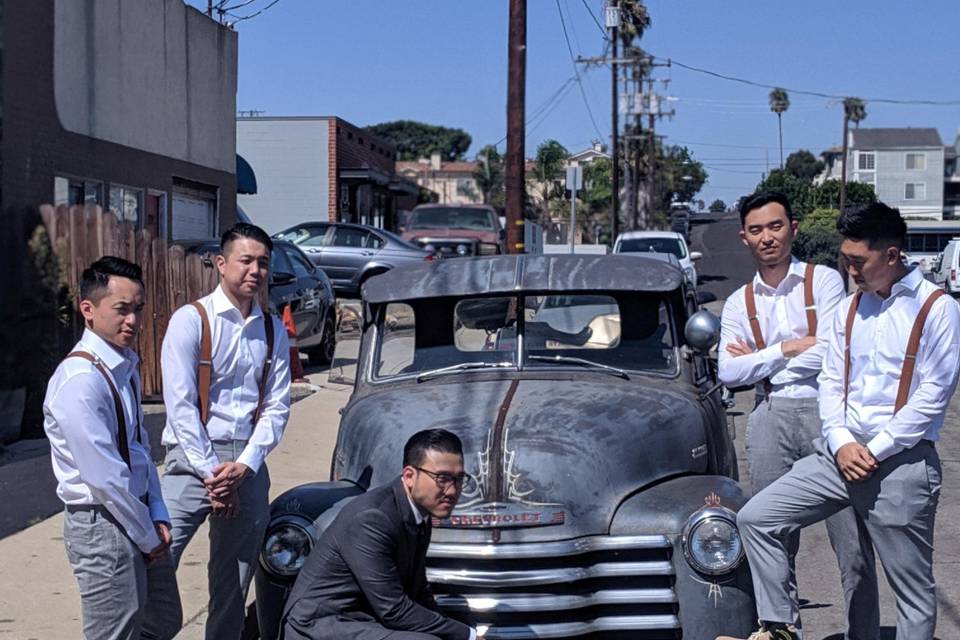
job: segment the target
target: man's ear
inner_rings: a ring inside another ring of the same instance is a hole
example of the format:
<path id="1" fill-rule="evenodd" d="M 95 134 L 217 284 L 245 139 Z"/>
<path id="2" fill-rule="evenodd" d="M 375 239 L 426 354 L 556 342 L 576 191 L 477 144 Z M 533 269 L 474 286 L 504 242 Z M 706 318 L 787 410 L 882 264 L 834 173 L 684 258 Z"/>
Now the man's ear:
<path id="1" fill-rule="evenodd" d="M 96 305 L 91 300 L 85 299 L 80 301 L 79 306 L 79 310 L 87 325 L 92 327 L 92 323 L 94 312 Z"/>
<path id="2" fill-rule="evenodd" d="M 796 237 L 799 231 L 798 222 L 796 219 L 791 219 L 790 222 L 790 226 L 792 233 L 793 236 Z"/>
<path id="3" fill-rule="evenodd" d="M 893 265 L 901 261 L 901 249 L 895 246 L 891 246 L 887 248 L 886 253 L 888 261 L 888 264 Z"/>
<path id="4" fill-rule="evenodd" d="M 748 247 L 749 249 L 749 245 L 746 238 L 746 234 L 744 230 L 741 227 L 741 229 L 738 233 L 740 239 L 744 246 Z"/>
<path id="5" fill-rule="evenodd" d="M 401 476 L 405 484 L 408 488 L 412 487 L 412 486 L 416 472 L 415 468 L 409 465 L 407 465 L 402 468 Z"/>

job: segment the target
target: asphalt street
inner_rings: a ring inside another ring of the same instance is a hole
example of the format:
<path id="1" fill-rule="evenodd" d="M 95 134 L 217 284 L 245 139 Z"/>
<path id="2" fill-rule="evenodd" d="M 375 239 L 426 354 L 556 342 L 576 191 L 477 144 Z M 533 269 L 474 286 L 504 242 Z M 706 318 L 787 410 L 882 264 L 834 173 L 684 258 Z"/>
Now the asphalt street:
<path id="1" fill-rule="evenodd" d="M 937 448 L 942 461 L 943 483 L 936 523 L 934 556 L 939 606 L 937 638 L 951 640 L 960 638 L 960 549 L 956 542 L 955 534 L 960 524 L 960 400 L 954 396 Z M 821 523 L 804 531 L 801 537 L 801 549 L 796 561 L 805 639 L 810 640 L 842 640 L 846 625 L 839 573 L 825 528 Z M 705 255 L 697 266 L 702 289 L 714 293 L 722 300 L 752 277 L 755 271 L 749 254 L 738 238 L 739 220 L 732 218 L 693 227 L 690 248 Z M 736 427 L 736 443 L 742 482 L 748 485 L 748 472 L 745 461 L 744 438 L 747 413 L 753 408 L 753 393 L 738 393 L 736 407 L 731 411 Z M 881 576 L 881 607 L 882 640 L 893 640 L 895 636 L 895 601 L 889 587 Z"/>

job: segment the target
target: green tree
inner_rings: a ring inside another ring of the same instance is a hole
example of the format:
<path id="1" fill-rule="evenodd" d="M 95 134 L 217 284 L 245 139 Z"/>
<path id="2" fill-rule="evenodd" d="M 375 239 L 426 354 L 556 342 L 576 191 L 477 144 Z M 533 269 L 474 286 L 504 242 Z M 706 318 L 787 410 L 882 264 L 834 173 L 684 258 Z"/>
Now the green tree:
<path id="1" fill-rule="evenodd" d="M 719 199 L 715 199 L 711 204 L 708 210 L 713 213 L 721 213 L 726 211 L 727 207 L 723 200 Z"/>
<path id="2" fill-rule="evenodd" d="M 812 189 L 811 202 L 813 207 L 820 207 L 839 208 L 840 200 L 841 184 L 839 180 L 828 180 Z M 864 206 L 877 201 L 877 196 L 872 185 L 859 182 L 848 182 L 846 186 L 846 206 Z"/>
<path id="3" fill-rule="evenodd" d="M 801 219 L 814 208 L 811 204 L 811 186 L 791 173 L 785 170 L 775 169 L 763 180 L 757 185 L 756 192 L 775 192 L 783 194 L 789 201 L 796 218 Z"/>
<path id="4" fill-rule="evenodd" d="M 807 183 L 812 184 L 814 178 L 822 172 L 824 168 L 823 162 L 819 161 L 809 150 L 801 149 L 790 154 L 787 159 L 785 167 L 786 171 Z"/>
<path id="5" fill-rule="evenodd" d="M 612 161 L 607 158 L 598 158 L 583 166 L 583 189 L 580 193 L 577 211 L 578 226 L 583 232 L 583 241 L 587 243 L 610 242 L 609 213 L 612 202 Z"/>
<path id="6" fill-rule="evenodd" d="M 668 146 L 660 150 L 655 175 L 659 177 L 656 185 L 659 196 L 658 205 L 663 212 L 668 211 L 671 203 L 675 201 L 691 202 L 707 181 L 708 175 L 701 162 L 694 159 L 692 154 L 686 146 Z"/>
<path id="7" fill-rule="evenodd" d="M 503 159 L 494 145 L 489 145 L 482 148 L 476 156 L 476 167 L 473 172 L 473 176 L 482 194 L 484 203 L 499 207 L 504 207 L 504 166 Z"/>
<path id="8" fill-rule="evenodd" d="M 793 252 L 796 257 L 803 261 L 830 266 L 836 269 L 839 250 L 839 236 L 836 230 L 836 225 L 840 210 L 829 208 L 818 208 L 813 210 L 800 221 L 798 235 L 793 244 Z"/>
<path id="9" fill-rule="evenodd" d="M 471 136 L 464 130 L 457 128 L 451 128 L 406 120 L 400 120 L 368 126 L 364 130 L 395 145 L 400 160 L 415 160 L 425 157 L 429 157 L 434 153 L 439 153 L 444 161 L 462 160 L 472 141 Z"/>
<path id="10" fill-rule="evenodd" d="M 782 114 L 788 110 L 790 103 L 786 90 L 779 88 L 774 88 L 769 95 L 769 104 L 770 110 L 776 114 L 778 119 L 779 142 L 780 150 L 780 168 L 784 169 L 783 152 L 782 125 Z"/>
<path id="11" fill-rule="evenodd" d="M 564 200 L 564 191 L 559 182 L 570 155 L 569 151 L 558 141 L 549 139 L 539 145 L 536 154 L 534 168 L 530 176 L 533 188 L 541 203 L 541 220 L 551 211 L 560 213 L 560 208 L 556 204 Z"/>

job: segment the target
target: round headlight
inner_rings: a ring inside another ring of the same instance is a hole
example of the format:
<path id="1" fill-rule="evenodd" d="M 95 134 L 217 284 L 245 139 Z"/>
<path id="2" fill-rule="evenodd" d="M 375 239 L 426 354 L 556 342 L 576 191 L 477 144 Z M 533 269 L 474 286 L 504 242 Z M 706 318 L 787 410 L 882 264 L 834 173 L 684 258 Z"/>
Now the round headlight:
<path id="1" fill-rule="evenodd" d="M 682 541 L 685 556 L 690 565 L 696 570 L 709 575 L 717 575 L 727 573 L 736 568 L 743 560 L 743 549 L 741 539 L 735 523 L 735 514 L 727 509 L 713 508 L 698 512 L 691 517 L 684 529 Z"/>
<path id="2" fill-rule="evenodd" d="M 431 243 L 427 243 L 422 246 L 423 249 L 432 253 L 436 251 L 436 250 L 435 246 Z"/>
<path id="3" fill-rule="evenodd" d="M 456 253 L 460 256 L 464 256 L 468 255 L 469 251 L 469 247 L 464 244 L 458 244 L 456 247 Z"/>
<path id="4" fill-rule="evenodd" d="M 313 540 L 307 529 L 292 522 L 281 522 L 268 530 L 265 540 L 261 556 L 264 567 L 272 573 L 283 576 L 295 576 L 301 569 L 305 560 L 312 548 Z"/>

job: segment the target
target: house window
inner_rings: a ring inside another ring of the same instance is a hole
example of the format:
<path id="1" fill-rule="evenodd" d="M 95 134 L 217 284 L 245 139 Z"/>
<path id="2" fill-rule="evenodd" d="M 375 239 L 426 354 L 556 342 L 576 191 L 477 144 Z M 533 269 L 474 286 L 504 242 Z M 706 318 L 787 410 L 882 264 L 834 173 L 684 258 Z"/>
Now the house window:
<path id="1" fill-rule="evenodd" d="M 875 152 L 870 152 L 868 153 L 859 153 L 858 158 L 858 170 L 863 171 L 871 171 L 875 170 Z"/>
<path id="2" fill-rule="evenodd" d="M 473 185 L 473 180 L 468 178 L 458 178 L 456 181 L 456 191 L 458 195 L 463 196 L 471 196 L 474 190 Z"/>
<path id="3" fill-rule="evenodd" d="M 103 205 L 103 184 L 97 181 L 56 176 L 54 180 L 54 205 L 71 205 L 94 204 Z"/>
<path id="4" fill-rule="evenodd" d="M 141 213 L 143 209 L 143 190 L 118 184 L 111 184 L 110 191 L 110 196 L 109 209 L 114 212 L 120 221 L 129 221 L 138 226 L 141 220 Z"/>
<path id="5" fill-rule="evenodd" d="M 906 183 L 905 185 L 904 200 L 925 200 L 926 196 L 925 183 Z"/>
<path id="6" fill-rule="evenodd" d="M 926 157 L 924 153 L 905 153 L 906 165 L 906 170 L 926 170 Z"/>

